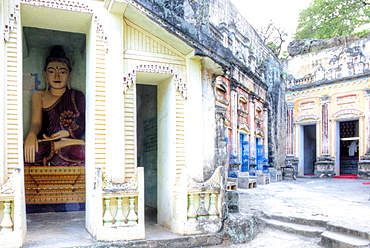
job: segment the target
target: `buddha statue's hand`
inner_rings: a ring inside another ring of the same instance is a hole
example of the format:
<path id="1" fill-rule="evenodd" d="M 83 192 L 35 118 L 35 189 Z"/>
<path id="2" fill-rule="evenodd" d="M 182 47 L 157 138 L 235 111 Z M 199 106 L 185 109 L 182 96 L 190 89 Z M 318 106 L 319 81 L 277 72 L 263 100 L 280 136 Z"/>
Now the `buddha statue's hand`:
<path id="1" fill-rule="evenodd" d="M 43 134 L 44 139 L 40 141 L 51 141 L 58 140 L 60 139 L 69 137 L 69 132 L 66 130 L 62 130 L 55 133 L 50 136 L 46 136 L 48 135 Z"/>
<path id="2" fill-rule="evenodd" d="M 30 163 L 34 163 L 35 161 L 35 153 L 38 152 L 38 143 L 37 136 L 33 133 L 29 133 L 26 138 L 25 143 L 24 155 L 25 157 L 25 162 Z"/>

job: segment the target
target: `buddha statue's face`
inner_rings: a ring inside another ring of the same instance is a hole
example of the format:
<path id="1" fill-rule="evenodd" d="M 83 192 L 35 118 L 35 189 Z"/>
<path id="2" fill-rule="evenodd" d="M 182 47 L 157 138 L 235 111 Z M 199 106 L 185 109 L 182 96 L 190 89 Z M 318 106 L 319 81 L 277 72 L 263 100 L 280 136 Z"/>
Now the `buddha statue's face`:
<path id="1" fill-rule="evenodd" d="M 51 62 L 47 65 L 45 73 L 44 74 L 45 79 L 50 88 L 58 89 L 62 89 L 66 87 L 69 83 L 71 79 L 72 74 L 69 70 L 68 66 L 64 63 L 60 62 Z"/>

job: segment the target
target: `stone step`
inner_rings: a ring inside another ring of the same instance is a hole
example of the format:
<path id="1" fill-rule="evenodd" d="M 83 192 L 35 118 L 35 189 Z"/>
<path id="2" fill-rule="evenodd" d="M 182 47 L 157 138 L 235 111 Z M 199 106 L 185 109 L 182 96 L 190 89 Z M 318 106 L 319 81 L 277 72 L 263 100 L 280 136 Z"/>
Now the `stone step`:
<path id="1" fill-rule="evenodd" d="M 368 228 L 359 226 L 358 227 L 357 225 L 355 230 L 354 227 L 349 228 L 339 225 L 334 224 L 332 223 L 328 223 L 326 227 L 328 231 L 339 233 L 342 233 L 347 235 L 365 239 L 370 240 L 370 231 Z"/>
<path id="2" fill-rule="evenodd" d="M 273 219 L 278 220 L 284 222 L 299 224 L 303 225 L 314 226 L 323 227 L 327 227 L 327 221 L 322 220 L 318 219 L 311 219 L 296 217 L 291 216 L 273 215 L 266 215 L 266 214 L 263 216 L 269 219 Z"/>
<path id="3" fill-rule="evenodd" d="M 318 238 L 322 236 L 320 236 L 326 229 L 323 227 L 319 226 L 315 226 L 300 224 L 273 219 L 264 218 L 260 218 L 261 222 L 263 222 L 266 226 L 280 230 L 294 234 L 297 234 L 302 236 Z"/>
<path id="4" fill-rule="evenodd" d="M 362 238 L 356 237 L 341 233 L 330 231 L 326 231 L 321 234 L 321 238 L 320 245 L 330 248 L 334 247 L 337 248 L 360 248 L 365 247 L 369 248 L 370 246 L 370 240 Z"/>

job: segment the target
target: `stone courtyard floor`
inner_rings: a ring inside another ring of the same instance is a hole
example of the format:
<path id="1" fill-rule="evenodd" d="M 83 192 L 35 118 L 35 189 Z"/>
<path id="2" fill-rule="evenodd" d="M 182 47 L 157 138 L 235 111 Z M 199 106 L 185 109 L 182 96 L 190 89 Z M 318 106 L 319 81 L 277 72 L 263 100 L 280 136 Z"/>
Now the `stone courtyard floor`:
<path id="1" fill-rule="evenodd" d="M 301 220 L 320 221 L 326 222 L 333 226 L 339 227 L 344 230 L 356 230 L 370 234 L 370 180 L 348 179 L 316 178 L 299 178 L 296 180 L 284 180 L 281 182 L 264 185 L 258 185 L 257 188 L 249 189 L 238 189 L 239 194 L 240 212 L 246 214 L 277 216 L 292 219 L 297 218 Z M 279 247 L 283 248 L 304 247 L 311 248 L 323 246 L 317 245 L 321 238 L 311 238 L 293 234 L 267 227 L 260 229 L 255 239 L 246 244 L 234 245 L 229 247 Z"/>
<path id="2" fill-rule="evenodd" d="M 369 180 L 310 178 L 299 178 L 295 180 L 285 180 L 281 182 L 258 186 L 252 189 L 238 189 L 240 213 L 244 215 L 255 215 L 262 219 L 268 216 L 273 216 L 288 219 L 296 219 L 302 221 L 308 220 L 312 222 L 324 222 L 344 230 L 357 230 L 370 237 L 370 189 Z M 31 214 L 27 216 L 28 224 L 27 240 L 24 247 L 107 247 L 103 245 L 98 245 L 87 232 L 84 227 L 84 212 L 71 212 L 69 213 L 61 213 Z M 323 247 L 318 244 L 321 238 L 315 237 L 307 237 L 293 233 L 284 232 L 278 228 L 273 228 L 267 225 L 261 224 L 257 236 L 249 243 L 231 245 L 227 247 L 267 248 L 271 247 L 284 248 L 310 248 Z M 182 237 L 154 225 L 146 231 L 149 238 L 153 240 L 159 237 L 163 239 L 178 239 Z M 226 245 L 220 245 L 215 247 L 226 247 Z"/>
<path id="3" fill-rule="evenodd" d="M 346 227 L 370 231 L 370 189 L 369 180 L 349 179 L 337 179 L 299 178 L 296 180 L 284 180 L 281 182 L 264 185 L 258 185 L 258 187 L 253 189 L 239 189 L 240 197 L 240 212 L 245 213 L 254 213 L 262 211 L 266 214 L 273 215 L 280 215 L 326 221 Z"/>

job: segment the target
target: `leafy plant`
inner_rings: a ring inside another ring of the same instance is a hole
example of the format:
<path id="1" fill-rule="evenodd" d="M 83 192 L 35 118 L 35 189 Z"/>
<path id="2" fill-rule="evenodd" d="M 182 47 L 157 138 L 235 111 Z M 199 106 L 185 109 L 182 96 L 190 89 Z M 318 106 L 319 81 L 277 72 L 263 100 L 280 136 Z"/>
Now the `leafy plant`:
<path id="1" fill-rule="evenodd" d="M 313 0 L 309 6 L 309 7 L 301 11 L 299 15 L 299 23 L 296 30 L 295 39 L 304 39 L 308 38 L 325 39 L 342 36 L 348 36 L 353 34 L 354 30 L 364 24 L 370 22 L 369 13 L 370 15 L 370 1 L 354 0 Z"/>

